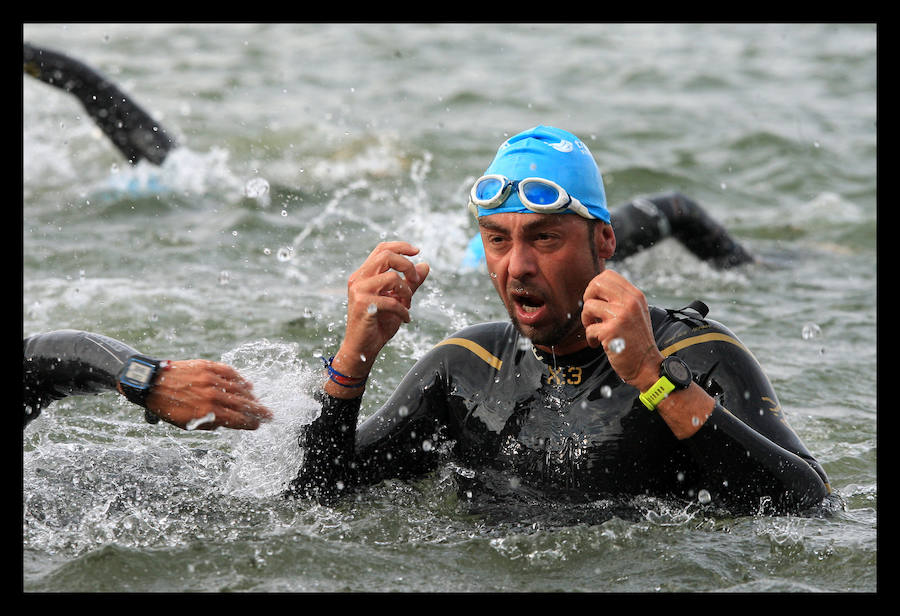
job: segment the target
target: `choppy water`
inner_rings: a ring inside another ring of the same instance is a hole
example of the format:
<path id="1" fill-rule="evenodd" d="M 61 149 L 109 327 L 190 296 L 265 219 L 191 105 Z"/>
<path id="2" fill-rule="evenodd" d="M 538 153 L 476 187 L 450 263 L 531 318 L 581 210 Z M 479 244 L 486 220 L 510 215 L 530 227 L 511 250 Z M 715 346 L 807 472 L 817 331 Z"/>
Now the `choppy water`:
<path id="1" fill-rule="evenodd" d="M 57 402 L 25 430 L 23 440 L 23 586 L 26 591 L 725 591 L 875 591 L 877 578 L 876 279 L 876 27 L 862 24 L 296 25 L 25 24 L 23 39 L 76 56 L 111 77 L 178 137 L 182 147 L 161 167 L 128 167 L 71 96 L 23 76 L 23 334 L 67 327 L 102 332 L 163 358 L 207 357 L 238 366 L 278 418 L 255 433 L 185 431 L 142 423 L 140 413 L 111 394 Z M 504 315 L 484 274 L 459 266 L 465 245 L 475 228 L 463 209 L 466 184 L 482 171 L 503 138 L 539 123 L 565 127 L 585 139 L 602 168 L 612 204 L 642 194 L 678 189 L 703 205 L 766 263 L 728 272 L 714 271 L 671 241 L 616 265 L 661 306 L 681 306 L 699 297 L 752 348 L 776 387 L 792 425 L 825 467 L 845 507 L 825 517 L 720 517 L 698 505 L 681 509 L 651 499 L 632 503 L 636 516 L 607 515 L 595 524 L 564 524 L 551 517 L 490 524 L 459 506 L 453 466 L 424 481 L 385 483 L 333 508 L 285 502 L 277 494 L 299 464 L 295 432 L 317 412 L 310 395 L 319 382 L 318 353 L 334 349 L 341 336 L 345 278 L 381 238 L 401 237 L 419 245 L 434 271 L 405 327 L 379 362 L 364 413 L 375 409 L 418 355 L 460 326 Z"/>

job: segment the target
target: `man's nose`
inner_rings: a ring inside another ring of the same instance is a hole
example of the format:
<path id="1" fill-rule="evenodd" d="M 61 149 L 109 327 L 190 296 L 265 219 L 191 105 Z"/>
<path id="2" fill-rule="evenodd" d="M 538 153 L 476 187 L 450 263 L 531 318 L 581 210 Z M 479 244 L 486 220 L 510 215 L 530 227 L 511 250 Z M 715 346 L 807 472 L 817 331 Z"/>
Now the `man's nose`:
<path id="1" fill-rule="evenodd" d="M 509 253 L 508 270 L 509 276 L 514 279 L 523 280 L 533 276 L 537 271 L 537 261 L 533 248 L 524 242 L 514 242 Z"/>

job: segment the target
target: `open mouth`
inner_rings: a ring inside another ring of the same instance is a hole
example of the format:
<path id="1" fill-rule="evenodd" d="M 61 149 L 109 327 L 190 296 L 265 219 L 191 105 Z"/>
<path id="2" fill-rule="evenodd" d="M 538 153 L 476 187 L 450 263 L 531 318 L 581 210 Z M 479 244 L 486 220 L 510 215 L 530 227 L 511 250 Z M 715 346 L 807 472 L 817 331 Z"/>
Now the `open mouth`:
<path id="1" fill-rule="evenodd" d="M 511 297 L 519 312 L 524 315 L 532 315 L 538 313 L 545 304 L 544 300 L 531 294 L 527 291 L 519 289 L 511 292 Z"/>
<path id="2" fill-rule="evenodd" d="M 525 297 L 521 298 L 518 298 L 515 300 L 519 305 L 523 311 L 528 313 L 535 312 L 543 305 L 542 301 L 529 297 Z"/>

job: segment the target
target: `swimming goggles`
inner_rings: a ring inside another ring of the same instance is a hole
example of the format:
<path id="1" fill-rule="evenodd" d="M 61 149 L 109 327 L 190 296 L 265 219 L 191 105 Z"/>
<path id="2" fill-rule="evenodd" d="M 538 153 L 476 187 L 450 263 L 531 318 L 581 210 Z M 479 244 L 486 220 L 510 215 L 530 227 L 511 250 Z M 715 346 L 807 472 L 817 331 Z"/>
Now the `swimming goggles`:
<path id="1" fill-rule="evenodd" d="M 520 180 L 511 180 L 502 175 L 491 174 L 480 177 L 474 184 L 470 192 L 468 207 L 474 216 L 478 216 L 478 209 L 496 209 L 507 200 L 515 189 L 520 201 L 527 209 L 537 213 L 557 213 L 568 209 L 585 218 L 595 219 L 586 206 L 570 195 L 560 186 L 551 180 L 535 177 L 531 177 Z"/>

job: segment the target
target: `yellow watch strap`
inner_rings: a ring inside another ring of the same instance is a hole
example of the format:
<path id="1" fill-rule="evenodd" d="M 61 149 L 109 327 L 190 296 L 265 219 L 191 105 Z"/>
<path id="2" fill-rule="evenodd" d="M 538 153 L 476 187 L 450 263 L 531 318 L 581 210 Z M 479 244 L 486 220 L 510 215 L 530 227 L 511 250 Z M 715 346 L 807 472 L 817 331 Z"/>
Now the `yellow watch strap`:
<path id="1" fill-rule="evenodd" d="M 675 389 L 675 385 L 666 377 L 662 375 L 651 388 L 639 395 L 640 400 L 650 411 L 655 410 L 659 403 L 664 399 Z"/>

